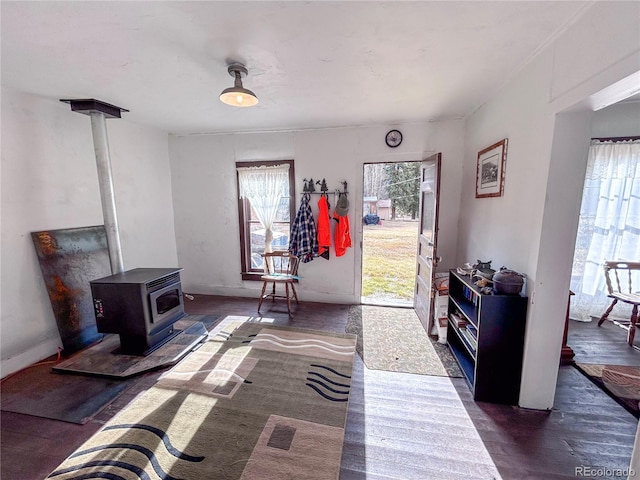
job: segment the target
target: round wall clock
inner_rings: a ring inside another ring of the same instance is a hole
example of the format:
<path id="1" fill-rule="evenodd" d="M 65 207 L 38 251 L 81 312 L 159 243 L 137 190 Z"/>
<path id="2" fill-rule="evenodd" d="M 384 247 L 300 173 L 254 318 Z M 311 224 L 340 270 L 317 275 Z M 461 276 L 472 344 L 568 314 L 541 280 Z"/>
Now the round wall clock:
<path id="1" fill-rule="evenodd" d="M 394 148 L 400 145 L 402 141 L 402 133 L 398 130 L 390 130 L 386 135 L 385 140 L 387 145 L 390 147 Z"/>

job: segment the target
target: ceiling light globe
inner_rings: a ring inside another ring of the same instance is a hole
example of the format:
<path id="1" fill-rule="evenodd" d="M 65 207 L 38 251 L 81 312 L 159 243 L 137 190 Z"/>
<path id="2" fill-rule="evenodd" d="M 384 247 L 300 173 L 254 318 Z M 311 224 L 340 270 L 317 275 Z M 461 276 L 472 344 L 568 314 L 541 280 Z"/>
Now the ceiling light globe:
<path id="1" fill-rule="evenodd" d="M 224 90 L 220 95 L 220 100 L 225 104 L 238 107 L 247 107 L 254 106 L 260 102 L 253 92 L 247 89 L 232 87 Z"/>
<path id="2" fill-rule="evenodd" d="M 222 102 L 229 105 L 239 107 L 248 107 L 256 105 L 259 101 L 255 94 L 250 90 L 243 87 L 242 82 L 242 75 L 246 76 L 248 72 L 244 65 L 237 63 L 233 63 L 228 66 L 228 73 L 235 79 L 233 87 L 223 90 L 219 97 Z"/>

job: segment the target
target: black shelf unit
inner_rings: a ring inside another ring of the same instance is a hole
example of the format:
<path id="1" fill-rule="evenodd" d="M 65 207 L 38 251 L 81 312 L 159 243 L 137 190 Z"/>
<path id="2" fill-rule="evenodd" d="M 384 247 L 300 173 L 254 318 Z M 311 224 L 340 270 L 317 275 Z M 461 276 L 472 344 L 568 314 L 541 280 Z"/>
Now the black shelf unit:
<path id="1" fill-rule="evenodd" d="M 449 294 L 447 340 L 451 351 L 462 371 L 472 391 L 474 400 L 495 403 L 518 405 L 520 389 L 527 307 L 528 301 L 527 296 L 515 295 L 483 294 L 473 283 L 471 277 L 458 274 L 455 270 L 451 270 L 449 277 Z"/>

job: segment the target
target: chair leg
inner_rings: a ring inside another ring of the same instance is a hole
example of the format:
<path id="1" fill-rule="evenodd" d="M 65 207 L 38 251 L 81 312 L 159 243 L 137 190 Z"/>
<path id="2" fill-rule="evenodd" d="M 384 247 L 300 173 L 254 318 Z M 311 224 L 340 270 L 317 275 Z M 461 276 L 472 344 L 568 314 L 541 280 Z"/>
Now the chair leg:
<path id="1" fill-rule="evenodd" d="M 600 319 L 597 326 L 601 326 L 604 321 L 605 321 L 615 305 L 618 301 L 618 299 L 614 298 L 611 304 L 607 310 L 605 312 Z"/>
<path id="2" fill-rule="evenodd" d="M 276 288 L 276 284 L 277 283 L 273 282 L 272 291 L 272 302 L 275 302 Z"/>
<path id="3" fill-rule="evenodd" d="M 291 286 L 296 303 L 297 304 L 299 303 L 296 290 L 294 285 L 295 284 L 291 283 Z"/>
<path id="4" fill-rule="evenodd" d="M 291 316 L 290 294 L 289 289 L 289 283 L 285 283 L 286 299 L 287 303 L 287 307 L 289 316 Z"/>
<path id="5" fill-rule="evenodd" d="M 267 285 L 267 282 L 263 282 L 262 290 L 261 291 L 259 303 L 258 308 L 258 313 L 260 313 L 260 309 L 264 299 L 264 296 Z"/>
<path id="6" fill-rule="evenodd" d="M 630 323 L 628 332 L 627 341 L 630 346 L 633 346 L 634 337 L 635 337 L 637 318 L 638 320 L 638 305 L 634 305 L 632 311 L 631 319 L 631 323 Z"/>

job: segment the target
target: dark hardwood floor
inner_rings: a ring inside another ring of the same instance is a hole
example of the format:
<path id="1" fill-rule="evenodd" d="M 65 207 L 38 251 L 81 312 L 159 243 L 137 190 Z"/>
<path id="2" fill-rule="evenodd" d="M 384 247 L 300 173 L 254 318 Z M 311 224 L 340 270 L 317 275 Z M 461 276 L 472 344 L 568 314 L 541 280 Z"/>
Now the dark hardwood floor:
<path id="1" fill-rule="evenodd" d="M 577 362 L 622 365 L 640 366 L 640 351 L 630 347 L 626 342 L 627 331 L 607 320 L 598 328 L 597 321 L 587 322 L 570 321 L 568 343 L 572 348 L 575 354 L 574 360 Z M 640 335 L 637 334 L 634 340 L 634 346 L 640 346 Z"/>
<path id="2" fill-rule="evenodd" d="M 623 469 L 628 466 L 637 424 L 636 419 L 571 366 L 560 366 L 555 406 L 549 413 L 506 406 L 474 402 L 464 379 L 369 370 L 356 355 L 354 367 L 340 478 L 345 480 L 362 479 L 442 480 L 447 479 L 575 479 L 575 468 L 583 466 Z M 1 449 L 0 477 L 4 480 L 29 480 L 42 479 L 116 413 L 154 382 L 159 373 L 150 373 L 139 378 L 134 385 L 84 426 L 2 411 L 0 419 Z M 618 363 L 614 359 L 635 362 L 640 353 L 625 345 L 623 331 L 613 325 L 594 330 L 595 325 L 588 324 L 575 327 L 572 323 L 568 343 L 576 352 L 576 358 L 607 359 L 605 363 Z M 263 318 L 272 318 L 274 323 L 328 331 L 344 331 L 350 306 L 304 302 L 297 306 L 293 319 L 289 319 L 283 303 L 263 304 Z M 196 295 L 195 301 L 187 301 L 186 310 L 192 314 L 207 314 L 256 316 L 257 299 L 249 299 Z"/>

